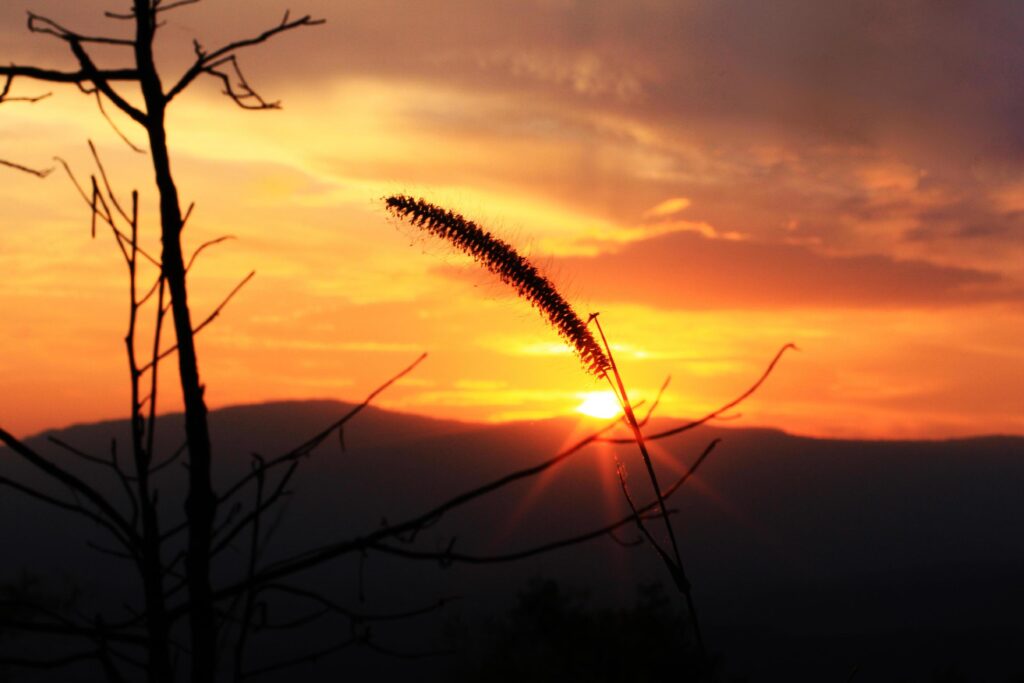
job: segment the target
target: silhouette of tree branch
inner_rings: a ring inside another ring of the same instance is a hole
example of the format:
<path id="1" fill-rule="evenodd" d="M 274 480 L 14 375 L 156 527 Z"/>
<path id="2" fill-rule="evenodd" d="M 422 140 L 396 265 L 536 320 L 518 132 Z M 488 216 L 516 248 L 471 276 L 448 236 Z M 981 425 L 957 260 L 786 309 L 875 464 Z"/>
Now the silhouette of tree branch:
<path id="1" fill-rule="evenodd" d="M 606 525 L 587 532 L 552 541 L 523 550 L 495 555 L 478 555 L 456 552 L 451 545 L 443 551 L 424 551 L 394 546 L 383 543 L 373 544 L 372 549 L 387 553 L 412 559 L 437 561 L 441 563 L 490 564 L 512 562 L 581 544 L 604 537 L 610 537 L 619 542 L 614 536 L 614 531 L 635 522 L 638 518 L 647 519 L 655 519 L 661 515 L 657 512 L 657 501 L 653 501 L 633 510 L 631 514 Z M 662 493 L 666 500 L 683 486 L 697 471 L 719 443 L 721 439 L 714 439 L 681 477 Z"/>
<path id="2" fill-rule="evenodd" d="M 93 189 L 89 194 L 85 191 L 65 160 L 59 157 L 54 159 L 61 164 L 79 195 L 90 210 L 93 221 L 97 219 L 101 220 L 111 228 L 122 254 L 127 258 L 127 252 L 124 248 L 124 244 L 130 243 L 130 237 L 121 230 L 108 206 L 112 204 L 125 221 L 129 223 L 130 219 L 117 201 L 115 196 L 110 190 L 104 167 L 95 151 L 95 148 L 89 140 L 89 146 L 94 156 L 101 179 L 107 188 L 106 197 L 101 193 L 95 176 L 91 176 Z M 157 268 L 161 268 L 161 262 L 137 245 L 138 253 Z M 95 235 L 95 226 L 92 233 Z"/>
<path id="3" fill-rule="evenodd" d="M 220 67 L 230 62 L 234 62 L 234 54 L 238 51 L 267 41 L 278 34 L 300 28 L 324 24 L 325 20 L 313 19 L 309 14 L 295 20 L 290 20 L 290 15 L 287 11 L 279 24 L 253 37 L 229 43 L 211 52 L 206 52 L 197 40 L 193 44 L 196 60 L 164 97 L 166 103 L 170 102 L 197 78 L 205 73 L 225 81 L 227 77 L 215 71 Z M 235 63 L 236 75 L 239 77 L 242 97 L 238 97 L 229 82 L 225 82 L 226 94 L 242 107 L 252 109 L 265 109 L 280 108 L 278 103 L 267 104 L 255 94 L 245 81 Z M 245 106 L 244 102 L 246 98 L 256 97 L 261 106 Z"/>
<path id="4" fill-rule="evenodd" d="M 396 382 L 410 373 L 427 358 L 427 354 L 423 353 L 409 365 L 373 390 L 362 402 L 351 409 L 344 415 L 298 446 L 281 455 L 266 461 L 258 470 L 246 474 L 219 496 L 218 503 L 224 503 L 248 484 L 272 469 L 305 456 L 368 406 L 376 397 L 389 388 Z"/>
<path id="5" fill-rule="evenodd" d="M 210 65 L 205 71 L 210 75 L 220 80 L 223 87 L 222 93 L 234 101 L 240 108 L 252 110 L 281 109 L 280 101 L 268 102 L 249 85 L 234 54 Z M 219 67 L 226 67 L 230 69 L 230 73 L 224 71 Z"/>
<path id="6" fill-rule="evenodd" d="M 84 68 L 74 72 L 54 70 L 30 66 L 11 65 L 7 66 L 0 66 L 0 76 L 16 77 L 20 76 L 44 82 L 74 84 L 87 83 L 96 78 L 106 82 L 131 81 L 137 81 L 139 76 L 138 71 L 134 69 L 97 70 L 94 68 L 91 72 Z"/>
<path id="7" fill-rule="evenodd" d="M 25 96 L 13 97 L 9 96 L 14 79 L 14 74 L 7 74 L 4 81 L 4 85 L 0 89 L 0 104 L 7 102 L 24 102 L 33 104 L 51 96 L 53 94 L 48 92 L 37 96 Z"/>
<path id="8" fill-rule="evenodd" d="M 0 441 L 57 483 L 67 487 L 75 502 L 2 478 L 0 483 L 53 506 L 85 516 L 109 530 L 127 552 L 91 544 L 98 552 L 133 559 L 143 580 L 142 604 L 124 606 L 131 618 L 117 623 L 67 623 L 57 618 L 36 621 L 34 633 L 46 629 L 81 629 L 62 633 L 91 639 L 97 649 L 48 660 L 54 667 L 97 658 L 112 681 L 124 680 L 114 662 L 142 668 L 153 683 L 170 683 L 174 676 L 171 654 L 187 653 L 192 683 L 212 683 L 218 672 L 220 632 L 229 648 L 228 628 L 237 624 L 233 671 L 236 681 L 309 662 L 358 644 L 394 656 L 414 658 L 439 654 L 398 652 L 373 641 L 368 623 L 409 618 L 441 609 L 445 600 L 405 612 L 382 614 L 355 612 L 320 594 L 284 583 L 296 574 L 346 554 L 372 551 L 446 562 L 508 562 L 607 536 L 624 526 L 671 514 L 663 502 L 697 470 L 717 443 L 713 442 L 672 488 L 656 492 L 657 499 L 637 509 L 629 499 L 632 514 L 596 529 L 515 552 L 489 556 L 454 552 L 454 540 L 446 550 L 430 553 L 410 547 L 419 533 L 440 521 L 445 515 L 515 483 L 537 476 L 605 436 L 618 420 L 546 460 L 462 492 L 425 511 L 351 539 L 327 543 L 261 567 L 261 553 L 275 527 L 264 515 L 284 511 L 288 486 L 302 459 L 367 407 L 374 398 L 424 361 L 426 353 L 369 394 L 363 402 L 299 445 L 273 458 L 255 458 L 249 470 L 217 496 L 211 480 L 212 453 L 206 407 L 193 337 L 212 322 L 255 273 L 248 274 L 199 325 L 192 325 L 185 277 L 201 253 L 231 237 L 206 241 L 185 261 L 180 237 L 193 208 L 184 213 L 171 170 L 165 127 L 167 105 L 202 75 L 217 79 L 235 104 L 246 109 L 276 109 L 280 103 L 266 100 L 248 83 L 237 58 L 241 51 L 288 31 L 324 23 L 307 15 L 293 21 L 287 12 L 280 23 L 258 34 L 209 51 L 194 41 L 195 59 L 169 90 L 163 87 L 154 58 L 154 40 L 162 13 L 194 4 L 199 0 L 132 0 L 130 13 L 106 13 L 109 18 L 134 21 L 136 34 L 131 38 L 80 34 L 51 19 L 29 12 L 28 30 L 63 41 L 79 65 L 76 72 L 15 65 L 0 68 L 4 80 L 0 101 L 41 99 L 8 97 L 15 77 L 70 84 L 95 97 L 102 115 L 128 145 L 141 152 L 115 124 L 104 107 L 104 97 L 145 129 L 160 201 L 161 258 L 151 256 L 139 245 L 138 192 L 133 192 L 130 207 L 118 199 L 94 146 L 89 143 L 96 167 L 88 191 L 76 180 L 67 163 L 58 159 L 90 210 L 93 235 L 98 222 L 110 227 L 129 274 L 129 318 L 125 341 L 131 387 L 130 427 L 134 473 L 124 471 L 113 448 L 109 460 L 80 451 L 85 460 L 114 470 L 133 505 L 130 519 L 78 477 L 63 470 L 0 429 Z M 257 631 L 295 627 L 332 614 L 350 619 L 351 637 L 316 651 L 261 667 L 245 669 L 245 654 Z M 161 361 L 176 352 L 184 407 L 186 443 L 165 460 L 156 464 L 154 451 L 158 392 L 157 376 Z M 151 477 L 187 452 L 188 481 L 183 523 L 161 525 Z M 212 560 L 248 534 L 250 546 L 240 573 L 215 589 Z M 315 604 L 315 611 L 271 623 L 262 596 L 301 598 Z M 122 69 L 99 69 L 90 52 L 94 47 L 132 47 L 132 66 Z M 138 319 L 144 305 L 155 306 L 154 332 L 146 363 L 137 352 Z M 159 277 L 139 291 L 140 258 L 159 268 Z M 627 417 L 636 431 L 651 418 L 668 380 L 641 422 L 636 418 L 622 391 Z M 165 315 L 172 315 L 175 343 L 162 351 L 161 336 Z M 138 83 L 142 96 L 138 106 L 121 95 L 119 83 Z M 179 620 L 187 621 L 189 647 L 173 641 L 171 627 Z M 145 662 L 110 647 L 110 642 L 145 649 Z M 233 498 L 254 484 L 254 500 L 244 506 Z M 168 607 L 178 593 L 188 593 L 177 606 Z M 171 538 L 185 530 L 185 539 Z"/>
<path id="9" fill-rule="evenodd" d="M 146 150 L 137 145 L 131 141 L 127 134 L 123 132 L 109 115 L 104 107 L 102 98 L 100 92 L 96 90 L 95 95 L 97 106 L 101 114 L 111 128 L 120 139 L 133 151 L 140 154 L 145 154 Z"/>
<path id="10" fill-rule="evenodd" d="M 95 43 L 128 47 L 134 46 L 134 40 L 130 39 L 99 36 L 88 36 L 68 29 L 50 18 L 28 11 L 27 16 L 27 29 L 33 33 L 50 35 L 66 42 Z"/>
<path id="11" fill-rule="evenodd" d="M 202 243 L 193 253 L 186 265 L 185 270 L 187 274 L 191 269 L 199 255 L 208 248 L 215 246 L 229 240 L 238 239 L 233 235 L 225 235 Z"/>
<path id="12" fill-rule="evenodd" d="M 153 11 L 155 15 L 170 11 L 186 5 L 196 4 L 202 0 L 177 0 L 168 4 L 164 5 L 162 0 L 155 0 L 153 7 Z M 104 12 L 104 16 L 108 18 L 120 20 L 136 20 L 136 15 L 134 10 L 126 13 L 120 13 L 108 11 Z"/>
<path id="13" fill-rule="evenodd" d="M 2 159 L 0 159 L 0 165 L 32 175 L 41 178 L 46 178 L 53 170 L 52 168 L 44 169 L 34 169 L 17 163 Z"/>
<path id="14" fill-rule="evenodd" d="M 264 510 L 264 496 L 265 474 L 263 459 L 257 455 L 253 455 L 252 468 L 257 474 L 256 491 L 254 509 L 252 517 L 249 556 L 246 569 L 247 577 L 251 581 L 256 571 L 257 564 L 260 554 L 260 528 L 261 516 Z M 239 626 L 239 634 L 234 652 L 234 659 L 235 681 L 240 682 L 243 677 L 243 660 L 247 645 L 250 631 L 250 625 L 254 616 L 256 594 L 254 588 L 250 587 L 240 596 L 243 602 L 242 615 Z M 294 471 L 293 467 L 288 476 Z"/>
<path id="15" fill-rule="evenodd" d="M 111 440 L 111 456 L 109 460 L 95 456 L 73 446 L 53 435 L 49 435 L 46 440 L 87 462 L 109 469 L 114 472 L 126 493 L 132 509 L 131 525 L 135 528 L 138 512 L 138 504 L 129 482 L 129 477 L 119 465 L 117 457 L 116 440 Z"/>
<path id="16" fill-rule="evenodd" d="M 447 513 L 511 484 L 536 475 L 564 461 L 588 445 L 597 441 L 600 436 L 615 427 L 620 420 L 616 419 L 590 435 L 583 438 L 554 456 L 536 465 L 521 469 L 459 494 L 422 513 L 397 524 L 388 524 L 368 534 L 344 541 L 324 545 L 274 563 L 263 569 L 251 580 L 245 580 L 228 585 L 214 591 L 213 596 L 216 601 L 236 596 L 254 582 L 258 584 L 276 581 L 340 556 L 371 548 L 389 538 L 398 538 L 429 526 L 437 522 Z M 291 457 L 308 444 L 322 442 L 339 423 L 335 423 L 298 449 L 285 455 Z M 251 473 L 241 480 L 220 498 L 222 502 L 251 480 Z M 188 612 L 188 603 L 169 609 L 169 615 L 173 620 Z M 284 456 L 276 461 L 268 461 L 268 467 L 275 463 L 279 465 L 289 460 Z"/>
<path id="17" fill-rule="evenodd" d="M 66 486 L 73 491 L 81 495 L 103 514 L 98 519 L 104 519 L 109 528 L 118 532 L 118 536 L 130 550 L 138 540 L 134 530 L 129 523 L 104 497 L 78 477 L 55 465 L 40 455 L 2 428 L 0 428 L 0 440 L 13 452 L 54 480 Z M 26 486 L 23 492 L 29 492 Z M 67 507 L 68 503 L 60 506 Z M 4 479 L 4 483 L 11 481 Z"/>
<path id="18" fill-rule="evenodd" d="M 101 637 L 107 640 L 135 645 L 145 645 L 145 639 L 140 636 L 124 633 L 119 630 L 92 623 L 85 625 L 75 624 L 49 611 L 46 616 L 55 617 L 56 621 L 41 621 L 33 619 L 19 619 L 0 615 L 0 623 L 3 627 L 21 631 L 93 638 Z M 40 611 L 38 605 L 26 602 L 4 601 L 0 606 L 6 608 L 14 607 L 20 610 Z"/>
<path id="19" fill-rule="evenodd" d="M 792 343 L 786 343 L 776 354 L 759 379 L 738 397 L 700 418 L 671 429 L 644 436 L 647 441 L 662 439 L 688 431 L 705 424 L 719 417 L 724 413 L 744 401 L 757 391 L 770 375 L 785 352 L 791 349 L 798 352 L 798 347 Z M 633 443 L 633 438 L 605 438 L 601 440 L 610 443 Z"/>
<path id="20" fill-rule="evenodd" d="M 255 275 L 255 271 L 250 271 L 228 294 L 211 312 L 201 323 L 192 329 L 192 334 L 196 335 L 216 319 L 227 305 L 233 298 Z M 176 343 L 158 354 L 155 359 L 148 362 L 139 368 L 139 373 L 144 373 L 154 367 L 162 360 L 178 350 L 179 344 Z"/>
<path id="21" fill-rule="evenodd" d="M 134 546 L 128 535 L 114 523 L 102 516 L 77 503 L 64 501 L 6 477 L 0 477 L 0 486 L 5 486 L 54 507 L 66 510 L 85 517 L 107 530 L 129 551 L 133 550 Z"/>

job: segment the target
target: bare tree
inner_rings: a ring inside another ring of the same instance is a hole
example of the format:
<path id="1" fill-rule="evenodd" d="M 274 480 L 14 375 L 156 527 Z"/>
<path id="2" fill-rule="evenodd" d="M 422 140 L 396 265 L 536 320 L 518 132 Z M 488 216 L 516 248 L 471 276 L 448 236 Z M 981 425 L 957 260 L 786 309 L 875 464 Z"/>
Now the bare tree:
<path id="1" fill-rule="evenodd" d="M 194 332 L 189 304 L 181 236 L 185 221 L 172 171 L 165 124 L 167 110 L 172 101 L 202 75 L 221 80 L 226 95 L 242 108 L 275 109 L 252 90 L 242 75 L 237 58 L 239 51 L 267 41 L 282 33 L 323 23 L 307 15 L 293 20 L 286 12 L 280 23 L 259 34 L 209 50 L 194 42 L 195 61 L 168 89 L 164 86 L 154 58 L 154 43 L 163 15 L 199 0 L 133 0 L 129 12 L 106 14 L 111 20 L 125 22 L 135 33 L 129 37 L 86 35 L 70 29 L 52 19 L 28 12 L 27 30 L 62 41 L 78 63 L 77 71 L 61 71 L 16 65 L 0 67 L 0 76 L 6 77 L 5 96 L 18 76 L 50 83 L 73 84 L 102 103 L 105 98 L 144 129 L 147 137 L 159 200 L 161 225 L 160 294 L 167 290 L 175 335 L 179 377 L 184 402 L 190 485 L 185 507 L 188 519 L 188 550 L 185 561 L 191 602 L 190 615 L 193 681 L 213 681 L 215 656 L 216 626 L 209 567 L 216 499 L 211 482 L 211 452 L 207 414 L 194 343 Z M 139 442 L 136 454 L 145 538 L 142 561 L 145 576 L 156 577 L 160 559 L 153 544 L 155 516 L 147 500 L 150 455 Z M 149 665 L 154 680 L 168 680 L 170 668 L 165 656 L 166 626 L 158 586 L 149 583 L 146 589 L 153 657 Z M 95 45 L 116 46 L 129 53 L 122 68 L 99 69 L 89 50 Z M 136 86 L 144 104 L 137 108 L 119 88 L 127 84 Z M 115 201 L 113 206 L 136 229 L 137 213 L 128 216 Z M 130 268 L 134 269 L 138 242 L 132 238 Z M 139 412 L 137 402 L 132 411 L 134 422 Z"/>
<path id="2" fill-rule="evenodd" d="M 38 660 L 10 657 L 0 660 L 12 665 L 54 668 L 86 661 L 98 661 L 109 681 L 125 681 L 124 666 L 139 665 L 151 683 L 169 683 L 183 675 L 176 662 L 185 657 L 189 663 L 188 681 L 210 683 L 227 671 L 235 681 L 317 658 L 358 643 L 380 648 L 359 625 L 379 619 L 407 618 L 442 606 L 437 600 L 403 613 L 359 614 L 290 582 L 298 573 L 337 559 L 373 551 L 414 560 L 472 563 L 509 562 L 614 534 L 616 530 L 670 514 L 664 502 L 683 485 L 716 445 L 713 441 L 684 475 L 646 503 L 632 503 L 630 514 L 572 536 L 493 556 L 456 552 L 453 544 L 438 552 L 415 545 L 416 536 L 449 513 L 557 466 L 592 443 L 606 439 L 615 422 L 538 464 L 486 482 L 412 516 L 348 538 L 335 539 L 271 563 L 260 561 L 268 530 L 267 514 L 283 501 L 297 468 L 320 444 L 338 432 L 394 381 L 415 369 L 423 355 L 367 396 L 366 400 L 294 448 L 269 456 L 253 455 L 250 471 L 218 491 L 213 487 L 210 430 L 194 340 L 252 276 L 251 272 L 197 325 L 189 308 L 187 274 L 198 255 L 224 238 L 203 244 L 186 260 L 181 237 L 192 207 L 183 210 L 173 176 L 165 120 L 169 105 L 200 77 L 214 78 L 237 106 L 260 111 L 279 107 L 251 88 L 239 65 L 238 53 L 283 33 L 323 23 L 307 15 L 293 19 L 289 14 L 261 33 L 210 50 L 194 42 L 194 62 L 167 87 L 153 57 L 162 16 L 201 0 L 133 0 L 128 12 L 105 14 L 113 23 L 128 28 L 127 36 L 81 34 L 50 18 L 28 13 L 28 30 L 64 43 L 79 67 L 67 72 L 20 65 L 0 66 L 4 82 L 0 102 L 42 97 L 13 98 L 12 85 L 19 79 L 74 86 L 103 106 L 111 103 L 145 131 L 160 208 L 161 254 L 148 253 L 140 244 L 139 195 L 135 190 L 127 201 L 117 193 L 94 148 L 95 171 L 84 184 L 64 165 L 90 212 L 93 235 L 98 225 L 108 227 L 127 268 L 129 287 L 128 328 L 125 337 L 130 387 L 131 462 L 124 466 L 115 447 L 103 456 L 54 439 L 54 446 L 108 472 L 124 493 L 126 507 L 115 504 L 84 479 L 0 428 L 0 442 L 67 493 L 58 494 L 0 475 L 0 485 L 97 524 L 115 546 L 95 544 L 97 550 L 126 560 L 143 582 L 138 608 L 130 613 L 68 616 L 27 600 L 0 606 L 0 626 L 45 636 L 56 635 L 85 643 L 81 649 Z M 317 651 L 250 669 L 245 655 L 256 623 L 267 624 L 267 596 L 278 594 L 310 602 L 310 615 L 337 614 L 353 623 L 352 637 L 325 651 Z M 185 411 L 182 447 L 158 460 L 156 456 L 157 380 L 161 362 L 175 354 Z M 182 517 L 169 520 L 159 509 L 153 479 L 181 458 L 187 466 L 187 494 Z M 247 539 L 247 561 L 239 576 L 214 585 L 212 567 L 226 549 Z M 89 51 L 97 45 L 125 50 L 125 66 L 100 69 Z M 152 338 L 139 339 L 138 323 L 144 313 L 153 319 Z M 718 411 L 648 441 L 694 428 L 720 415 Z M 165 345 L 162 337 L 168 314 L 175 334 L 173 343 Z M 3 165 L 42 176 L 47 172 L 3 160 Z M 761 384 L 785 349 L 781 350 L 763 376 L 741 400 Z M 141 280 L 146 269 L 155 271 L 152 282 Z M 636 431 L 645 421 L 631 419 Z M 131 96 L 123 88 L 138 88 Z M 178 638 L 187 632 L 187 645 Z"/>

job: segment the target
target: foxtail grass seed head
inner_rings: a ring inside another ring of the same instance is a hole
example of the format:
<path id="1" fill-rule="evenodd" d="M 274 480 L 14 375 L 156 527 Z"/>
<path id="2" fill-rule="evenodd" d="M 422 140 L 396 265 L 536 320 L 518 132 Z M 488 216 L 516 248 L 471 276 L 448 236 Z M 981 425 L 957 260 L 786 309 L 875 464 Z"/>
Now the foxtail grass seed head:
<path id="1" fill-rule="evenodd" d="M 611 367 L 610 361 L 585 324 L 547 278 L 540 274 L 537 268 L 522 256 L 508 243 L 494 236 L 460 215 L 419 199 L 402 195 L 396 195 L 385 198 L 387 209 L 396 217 L 407 220 L 413 225 L 428 233 L 441 238 L 472 257 L 478 263 L 515 289 L 518 295 L 527 300 L 542 313 L 563 338 L 573 347 L 588 371 L 599 377 L 604 375 Z"/>

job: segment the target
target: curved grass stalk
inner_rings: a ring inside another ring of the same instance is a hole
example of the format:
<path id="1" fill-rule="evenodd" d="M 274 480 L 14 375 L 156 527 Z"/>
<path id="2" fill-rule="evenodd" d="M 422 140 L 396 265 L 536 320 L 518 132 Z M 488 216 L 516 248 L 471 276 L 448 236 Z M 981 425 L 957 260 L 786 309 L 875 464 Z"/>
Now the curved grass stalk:
<path id="1" fill-rule="evenodd" d="M 574 349 L 585 367 L 591 374 L 609 381 L 622 409 L 644 462 L 656 499 L 657 509 L 665 523 L 671 546 L 671 555 L 661 548 L 643 525 L 642 519 L 633 504 L 621 475 L 624 493 L 645 536 L 659 555 L 686 601 L 691 623 L 702 664 L 707 659 L 691 593 L 691 587 L 684 570 L 678 546 L 655 470 L 636 417 L 629 402 L 625 387 L 612 356 L 610 348 L 598 321 L 597 327 L 603 343 L 603 349 L 589 330 L 589 322 L 596 321 L 597 315 L 593 313 L 585 323 L 545 276 L 531 263 L 510 245 L 458 214 L 423 200 L 403 195 L 393 195 L 384 199 L 387 209 L 396 217 L 407 220 L 417 227 L 452 244 L 516 290 L 518 296 L 527 300 L 543 314 L 557 331 Z"/>

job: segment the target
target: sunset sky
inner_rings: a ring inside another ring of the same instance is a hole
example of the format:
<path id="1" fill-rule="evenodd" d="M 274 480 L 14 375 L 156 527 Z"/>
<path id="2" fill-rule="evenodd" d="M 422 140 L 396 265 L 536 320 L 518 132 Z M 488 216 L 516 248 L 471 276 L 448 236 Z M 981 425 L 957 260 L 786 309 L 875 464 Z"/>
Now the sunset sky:
<path id="1" fill-rule="evenodd" d="M 173 102 L 167 128 L 182 202 L 197 204 L 185 236 L 190 247 L 227 233 L 238 238 L 203 254 L 191 278 L 192 315 L 199 321 L 251 269 L 258 275 L 197 340 L 210 407 L 277 399 L 322 398 L 357 400 L 426 350 L 428 361 L 379 400 L 384 407 L 445 417 L 496 421 L 572 414 L 586 393 L 606 388 L 588 375 L 537 313 L 453 250 L 388 217 L 380 199 L 397 192 L 426 197 L 476 220 L 536 259 L 581 314 L 599 310 L 625 378 L 637 398 L 651 397 L 667 375 L 673 377 L 661 414 L 693 417 L 743 392 L 785 342 L 798 344 L 734 424 L 771 426 L 809 435 L 893 438 L 1024 432 L 1024 44 L 1024 3 L 1000 1 L 616 0 L 291 0 L 210 0 L 168 13 L 157 43 L 166 87 L 188 64 L 194 36 L 209 48 L 274 25 L 285 9 L 328 20 L 242 53 L 245 75 L 266 98 L 284 102 L 282 111 L 242 112 L 204 80 Z M 126 274 L 109 232 L 90 239 L 88 212 L 60 170 L 43 180 L 0 167 L 0 425 L 22 436 L 48 427 L 126 416 L 128 399 L 123 343 L 127 309 Z M 91 100 L 69 85 L 42 102 L 0 104 L 0 158 L 42 169 L 60 155 L 84 179 L 92 169 L 86 140 L 94 140 L 118 189 L 142 192 L 146 248 L 160 252 L 149 159 L 128 149 Z M 73 68 L 62 43 L 24 31 L 27 8 L 83 31 L 123 33 L 128 25 L 101 19 L 110 1 L 7 0 L 0 5 L 0 62 Z M 166 411 L 181 406 L 175 385 L 165 381 L 161 398 Z M 52 89 L 19 78 L 13 95 L 35 95 Z M 116 124 L 139 145 L 142 129 L 115 114 Z M 101 53 L 104 66 L 127 64 L 115 50 Z"/>

